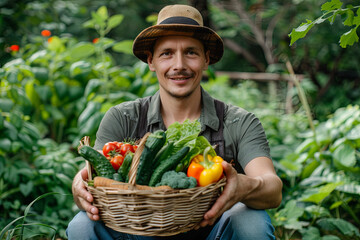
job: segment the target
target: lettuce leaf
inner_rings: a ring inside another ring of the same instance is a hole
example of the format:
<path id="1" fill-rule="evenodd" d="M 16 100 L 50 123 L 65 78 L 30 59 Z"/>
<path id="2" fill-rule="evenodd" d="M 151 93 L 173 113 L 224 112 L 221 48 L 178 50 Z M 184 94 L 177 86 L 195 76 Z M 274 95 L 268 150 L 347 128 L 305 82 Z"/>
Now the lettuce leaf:
<path id="1" fill-rule="evenodd" d="M 177 122 L 170 125 L 166 131 L 166 136 L 167 142 L 174 142 L 174 149 L 171 155 L 179 150 L 185 146 L 190 146 L 190 151 L 182 161 L 184 164 L 184 169 L 186 169 L 190 163 L 191 159 L 198 154 L 202 154 L 206 147 L 211 146 L 208 140 L 204 137 L 199 135 L 201 131 L 201 124 L 199 121 L 195 121 L 185 120 L 182 124 Z M 208 154 L 215 156 L 216 154 L 215 150 L 212 147 Z"/>

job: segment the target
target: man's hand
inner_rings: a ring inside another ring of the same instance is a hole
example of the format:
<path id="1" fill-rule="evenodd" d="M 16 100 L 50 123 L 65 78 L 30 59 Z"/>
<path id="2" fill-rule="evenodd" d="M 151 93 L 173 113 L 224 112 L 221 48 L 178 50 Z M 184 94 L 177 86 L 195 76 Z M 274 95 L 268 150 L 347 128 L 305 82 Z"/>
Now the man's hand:
<path id="1" fill-rule="evenodd" d="M 220 196 L 209 211 L 205 213 L 203 221 L 196 228 L 197 230 L 200 226 L 204 227 L 207 225 L 213 225 L 217 218 L 221 216 L 226 210 L 230 209 L 233 205 L 239 201 L 237 191 L 239 182 L 237 173 L 235 169 L 230 164 L 223 160 L 222 164 L 227 180 L 224 190 Z"/>
<path id="2" fill-rule="evenodd" d="M 96 221 L 100 219 L 99 214 L 99 212 L 97 208 L 91 204 L 93 201 L 93 197 L 87 190 L 85 185 L 83 181 L 87 180 L 88 176 L 87 169 L 85 168 L 80 171 L 77 174 L 74 179 L 72 186 L 72 191 L 74 200 L 76 204 L 81 210 L 85 210 L 87 213 L 88 217 L 92 220 Z"/>
<path id="3" fill-rule="evenodd" d="M 234 168 L 230 164 L 225 161 L 221 162 L 227 179 L 227 182 L 222 193 L 210 210 L 204 214 L 204 218 L 198 227 L 204 227 L 207 225 L 213 225 L 217 218 L 221 216 L 224 212 L 232 207 L 235 203 L 240 202 L 244 203 L 246 205 L 255 209 L 266 209 L 278 207 L 280 205 L 282 197 L 282 181 L 276 174 L 271 159 L 264 157 L 258 157 L 248 163 L 244 170 L 246 174 L 238 174 Z"/>

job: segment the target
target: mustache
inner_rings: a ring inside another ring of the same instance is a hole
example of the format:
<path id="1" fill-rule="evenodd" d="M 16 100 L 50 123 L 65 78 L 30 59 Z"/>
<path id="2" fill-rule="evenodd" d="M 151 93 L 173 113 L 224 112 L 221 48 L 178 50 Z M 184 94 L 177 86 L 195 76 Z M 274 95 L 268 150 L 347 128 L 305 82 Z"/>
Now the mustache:
<path id="1" fill-rule="evenodd" d="M 181 77 L 193 77 L 194 75 L 194 73 L 185 71 L 179 71 L 174 73 L 168 74 L 166 74 L 166 77 L 170 78 Z"/>

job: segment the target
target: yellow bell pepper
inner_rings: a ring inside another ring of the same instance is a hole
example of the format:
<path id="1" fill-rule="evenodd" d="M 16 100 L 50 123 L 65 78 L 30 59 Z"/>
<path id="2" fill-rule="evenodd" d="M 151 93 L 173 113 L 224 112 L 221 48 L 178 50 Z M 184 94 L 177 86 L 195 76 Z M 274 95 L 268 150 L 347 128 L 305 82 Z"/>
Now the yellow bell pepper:
<path id="1" fill-rule="evenodd" d="M 210 146 L 204 150 L 204 151 L 203 155 L 198 155 L 193 158 L 188 168 L 187 175 L 190 177 L 194 177 L 197 181 L 199 186 L 206 186 L 210 184 L 218 181 L 221 177 L 223 173 L 223 169 L 221 163 L 223 160 L 221 157 L 217 156 L 213 157 L 210 155 L 208 155 L 208 151 L 210 150 Z"/>

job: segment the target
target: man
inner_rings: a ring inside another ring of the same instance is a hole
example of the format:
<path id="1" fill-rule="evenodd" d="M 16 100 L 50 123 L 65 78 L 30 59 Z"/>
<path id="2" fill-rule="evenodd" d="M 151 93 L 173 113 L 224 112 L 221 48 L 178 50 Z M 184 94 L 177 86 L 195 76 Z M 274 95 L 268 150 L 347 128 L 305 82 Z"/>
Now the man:
<path id="1" fill-rule="evenodd" d="M 203 26 L 201 14 L 194 8 L 184 5 L 174 5 L 163 8 L 159 13 L 157 25 L 148 28 L 141 32 L 134 41 L 133 52 L 140 59 L 148 64 L 151 71 L 155 71 L 159 82 L 159 90 L 153 97 L 124 103 L 110 109 L 103 118 L 98 131 L 95 145 L 95 149 L 101 149 L 106 142 L 113 141 L 121 141 L 125 138 L 141 137 L 144 132 L 165 129 L 174 122 L 182 122 L 187 119 L 200 121 L 202 126 L 202 134 L 211 142 L 218 141 L 220 154 L 228 161 L 234 160 L 235 168 L 229 163 L 224 161 L 223 166 L 227 179 L 226 185 L 223 192 L 209 211 L 205 213 L 204 218 L 195 230 L 166 239 L 274 239 L 273 230 L 269 217 L 263 209 L 277 207 L 281 201 L 282 182 L 276 174 L 271 159 L 267 140 L 263 129 L 258 119 L 252 114 L 238 107 L 224 104 L 212 98 L 201 87 L 200 83 L 203 71 L 207 69 L 209 64 L 214 64 L 221 59 L 223 52 L 223 43 L 220 37 L 211 29 Z M 164 239 L 164 238 L 134 236 L 117 232 L 107 227 L 100 221 L 98 209 L 92 205 L 93 198 L 84 186 L 82 180 L 87 178 L 86 170 L 81 170 L 75 178 L 73 185 L 74 200 L 82 211 L 78 213 L 69 225 L 67 232 L 70 239 Z"/>

